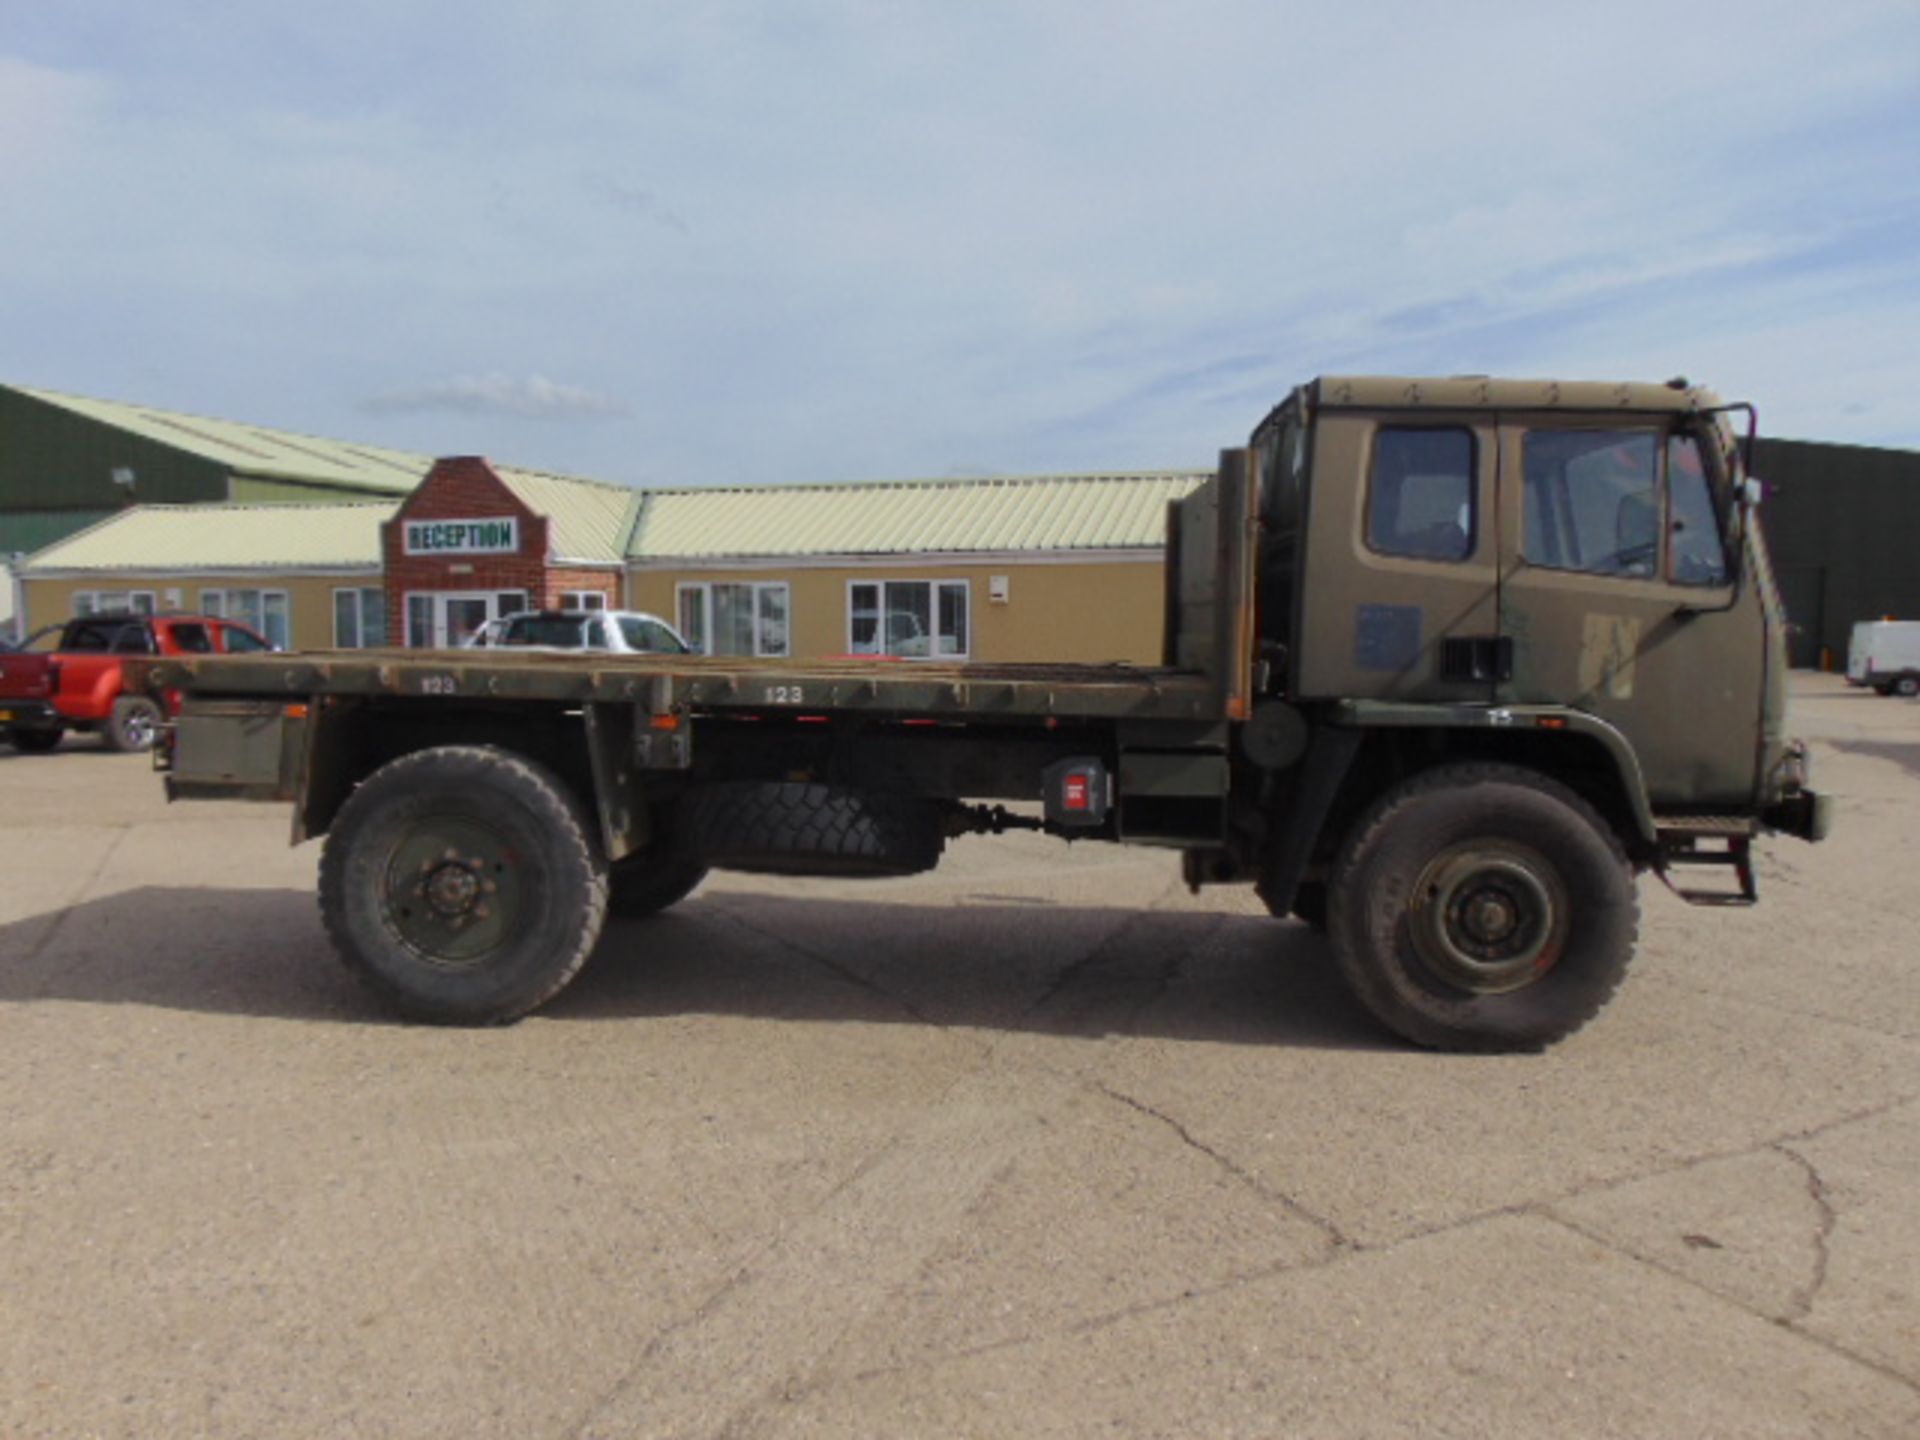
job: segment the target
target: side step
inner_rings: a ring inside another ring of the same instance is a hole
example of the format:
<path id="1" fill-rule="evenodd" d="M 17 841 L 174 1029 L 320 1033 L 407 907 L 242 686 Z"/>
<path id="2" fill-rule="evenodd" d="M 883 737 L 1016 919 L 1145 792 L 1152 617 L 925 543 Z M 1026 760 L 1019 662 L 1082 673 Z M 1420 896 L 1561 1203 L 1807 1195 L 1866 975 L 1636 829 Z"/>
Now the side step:
<path id="1" fill-rule="evenodd" d="M 1682 899 L 1693 905 L 1730 907 L 1755 905 L 1758 893 L 1750 852 L 1756 822 L 1745 816 L 1660 816 L 1658 856 L 1655 867 L 1662 880 Z M 1737 889 L 1699 889 L 1678 885 L 1670 872 L 1678 867 L 1719 867 L 1731 871 Z"/>

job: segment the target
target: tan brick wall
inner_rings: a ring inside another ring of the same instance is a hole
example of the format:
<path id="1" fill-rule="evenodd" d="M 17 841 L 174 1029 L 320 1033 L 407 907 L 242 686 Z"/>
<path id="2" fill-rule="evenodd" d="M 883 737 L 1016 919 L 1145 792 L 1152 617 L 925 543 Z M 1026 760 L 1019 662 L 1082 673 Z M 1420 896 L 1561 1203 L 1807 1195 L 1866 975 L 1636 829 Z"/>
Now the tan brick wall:
<path id="1" fill-rule="evenodd" d="M 926 563 L 907 557 L 898 564 L 841 567 L 634 569 L 629 578 L 632 606 L 677 622 L 677 586 L 682 583 L 786 581 L 790 587 L 790 624 L 795 658 L 844 653 L 848 648 L 848 585 L 855 581 L 962 579 L 968 583 L 972 658 L 996 662 L 1061 661 L 1158 663 L 1161 657 L 1163 567 L 1157 554 L 1149 561 L 1098 560 L 1040 563 L 1015 561 L 959 565 Z M 1008 600 L 1003 604 L 989 601 L 990 576 L 1008 577 Z"/>
<path id="2" fill-rule="evenodd" d="M 158 609 L 200 612 L 202 591 L 211 590 L 246 589 L 281 590 L 288 592 L 292 649 L 330 649 L 333 644 L 333 593 L 336 588 L 381 588 L 381 576 L 371 571 L 361 575 L 307 576 L 296 574 L 214 574 L 118 573 L 82 579 L 30 579 L 25 582 L 27 617 L 25 628 L 30 631 L 72 617 L 76 591 L 153 591 Z M 180 590 L 180 604 L 168 603 L 167 591 Z"/>

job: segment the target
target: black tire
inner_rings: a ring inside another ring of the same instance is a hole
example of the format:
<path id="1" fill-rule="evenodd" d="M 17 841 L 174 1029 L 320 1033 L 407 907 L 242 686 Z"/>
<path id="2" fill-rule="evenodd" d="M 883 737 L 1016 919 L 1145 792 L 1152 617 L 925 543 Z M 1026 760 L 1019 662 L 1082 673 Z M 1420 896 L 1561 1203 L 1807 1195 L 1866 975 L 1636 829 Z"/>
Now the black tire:
<path id="1" fill-rule="evenodd" d="M 1439 1049 L 1493 1052 L 1537 1050 L 1572 1033 L 1603 1009 L 1625 975 L 1637 938 L 1638 904 L 1632 869 L 1617 838 L 1584 799 L 1535 771 L 1494 764 L 1461 764 L 1424 772 L 1391 791 L 1356 825 L 1343 848 L 1330 894 L 1329 931 L 1338 963 L 1357 997 L 1381 1023 L 1415 1043 Z"/>
<path id="2" fill-rule="evenodd" d="M 120 753 L 135 753 L 150 750 L 163 717 L 160 708 L 151 698 L 135 695 L 123 695 L 114 701 L 109 717 L 102 732 L 107 747 Z"/>
<path id="3" fill-rule="evenodd" d="M 709 870 L 704 865 L 671 855 L 663 856 L 648 850 L 614 863 L 609 872 L 609 912 L 623 919 L 643 918 L 668 908 L 686 897 L 703 882 Z"/>
<path id="4" fill-rule="evenodd" d="M 444 746 L 404 755 L 376 771 L 356 788 L 333 821 L 321 859 L 320 904 L 326 928 L 343 963 L 387 1002 L 408 1017 L 438 1023 L 476 1025 L 512 1022 L 538 1007 L 565 986 L 584 964 L 598 939 L 607 908 L 607 867 L 593 826 L 578 800 L 550 770 L 517 754 L 489 746 Z"/>
<path id="5" fill-rule="evenodd" d="M 716 782 L 690 790 L 679 802 L 675 829 L 682 855 L 704 866 L 765 873 L 880 877 L 916 874 L 935 868 L 945 843 L 938 809 L 930 801 L 807 783 Z"/>
<path id="6" fill-rule="evenodd" d="M 1910 675 L 1903 675 L 1894 682 L 1892 688 L 1892 693 L 1905 698 L 1920 696 L 1920 676 Z"/>
<path id="7" fill-rule="evenodd" d="M 24 754 L 42 754 L 52 752 L 60 743 L 65 733 L 63 728 L 31 729 L 14 728 L 10 731 L 8 737 L 15 749 Z"/>

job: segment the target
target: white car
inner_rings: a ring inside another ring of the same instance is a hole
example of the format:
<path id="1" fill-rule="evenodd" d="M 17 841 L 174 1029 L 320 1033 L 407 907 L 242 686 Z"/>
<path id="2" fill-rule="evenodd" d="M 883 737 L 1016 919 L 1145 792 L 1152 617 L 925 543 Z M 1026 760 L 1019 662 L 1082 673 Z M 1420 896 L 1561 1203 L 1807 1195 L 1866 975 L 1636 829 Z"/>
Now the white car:
<path id="1" fill-rule="evenodd" d="M 619 654 L 690 654 L 692 649 L 672 625 L 650 613 L 609 610 L 543 610 L 524 612 L 490 621 L 466 643 L 471 648 L 533 648 L 549 650 L 588 650 Z"/>

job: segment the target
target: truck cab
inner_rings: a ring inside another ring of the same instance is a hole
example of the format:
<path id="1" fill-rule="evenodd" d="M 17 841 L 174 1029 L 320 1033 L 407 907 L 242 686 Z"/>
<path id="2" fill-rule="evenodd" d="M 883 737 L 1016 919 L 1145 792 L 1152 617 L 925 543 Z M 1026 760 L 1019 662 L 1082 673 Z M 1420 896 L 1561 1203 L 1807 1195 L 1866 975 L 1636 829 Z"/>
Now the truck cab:
<path id="1" fill-rule="evenodd" d="M 1689 816 L 1764 812 L 1789 797 L 1797 758 L 1784 741 L 1785 621 L 1750 506 L 1739 437 L 1716 396 L 1689 386 L 1324 378 L 1293 393 L 1256 431 L 1253 443 L 1262 492 L 1261 642 L 1293 702 L 1342 705 L 1352 715 L 1454 728 L 1567 732 L 1596 747 L 1595 770 L 1633 771 L 1594 783 L 1607 802 L 1680 826 Z"/>

